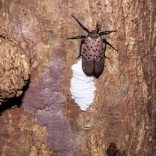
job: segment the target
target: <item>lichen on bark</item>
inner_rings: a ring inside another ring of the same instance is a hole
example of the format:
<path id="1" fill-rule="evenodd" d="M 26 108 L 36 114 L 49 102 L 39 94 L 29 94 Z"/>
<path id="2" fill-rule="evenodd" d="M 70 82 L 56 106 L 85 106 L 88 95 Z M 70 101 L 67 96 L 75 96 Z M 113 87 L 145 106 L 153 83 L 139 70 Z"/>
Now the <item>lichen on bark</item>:
<path id="1" fill-rule="evenodd" d="M 63 70 L 65 66 L 65 63 L 60 59 L 55 59 L 51 58 L 49 62 L 45 65 L 46 69 L 45 73 L 44 73 L 38 78 L 31 82 L 29 87 L 24 96 L 23 101 L 24 111 L 31 114 L 35 116 L 36 120 L 36 123 L 46 127 L 46 135 L 47 141 L 51 149 L 54 151 L 64 155 L 67 155 L 73 152 L 74 148 L 74 144 L 71 138 L 70 134 L 71 130 L 70 131 L 69 123 L 67 119 L 60 110 L 63 103 L 64 105 L 66 101 L 66 98 L 58 92 L 60 92 L 62 88 L 63 83 L 62 80 Z"/>

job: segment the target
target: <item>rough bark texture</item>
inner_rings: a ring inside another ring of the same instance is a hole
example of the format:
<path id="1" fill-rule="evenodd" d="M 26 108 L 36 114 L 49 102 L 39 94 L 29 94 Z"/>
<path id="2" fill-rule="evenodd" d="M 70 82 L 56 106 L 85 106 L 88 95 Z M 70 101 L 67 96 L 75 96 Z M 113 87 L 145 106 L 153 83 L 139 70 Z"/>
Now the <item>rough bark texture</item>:
<path id="1" fill-rule="evenodd" d="M 20 48 L 15 40 L 9 36 L 8 35 L 6 30 L 2 28 L 0 28 L 0 59 L 1 57 L 0 64 L 0 83 L 1 81 L 0 88 L 0 104 L 10 98 L 17 96 L 17 97 L 21 95 L 23 91 L 22 92 L 23 86 L 25 86 L 27 82 L 28 84 L 29 74 L 29 60 L 26 55 L 24 51 L 22 51 L 22 48 Z"/>
<path id="2" fill-rule="evenodd" d="M 156 69 L 155 71 L 156 63 L 156 5 L 155 0 L 121 0 L 117 1 L 113 0 L 81 0 L 77 1 L 71 0 L 45 0 L 41 1 L 19 0 L 0 0 L 0 74 L 0 102 L 8 101 L 0 105 L 0 155 L 5 156 L 51 156 L 69 155 L 72 156 L 106 156 L 110 143 L 114 142 L 117 146 L 113 146 L 115 150 L 121 151 L 125 150 L 128 156 L 154 156 L 156 152 Z M 106 36 L 107 40 L 115 46 L 120 51 L 118 53 L 109 48 L 106 51 L 106 56 L 110 58 L 105 60 L 105 67 L 103 73 L 99 78 L 94 80 L 96 86 L 95 99 L 93 105 L 88 108 L 86 112 L 82 112 L 71 98 L 70 91 L 70 80 L 72 76 L 71 67 L 79 53 L 79 41 L 66 41 L 66 37 L 70 37 L 78 35 L 87 35 L 70 15 L 72 14 L 77 17 L 89 30 L 93 30 L 98 21 L 101 25 L 101 30 L 118 30 L 110 35 Z M 24 90 L 24 93 L 20 98 L 14 97 L 21 95 Z M 123 153 L 119 156 L 125 156 Z"/>

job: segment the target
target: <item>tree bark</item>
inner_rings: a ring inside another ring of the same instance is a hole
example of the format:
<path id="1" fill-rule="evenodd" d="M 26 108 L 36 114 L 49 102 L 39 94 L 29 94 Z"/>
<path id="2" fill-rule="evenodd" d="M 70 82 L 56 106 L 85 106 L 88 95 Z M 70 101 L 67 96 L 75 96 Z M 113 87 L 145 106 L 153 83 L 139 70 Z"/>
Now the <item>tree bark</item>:
<path id="1" fill-rule="evenodd" d="M 156 25 L 156 5 L 155 0 L 146 1 L 144 0 L 121 0 L 117 1 L 111 0 L 88 0 L 84 1 L 58 0 L 53 1 L 47 0 L 40 1 L 20 0 L 18 1 L 0 0 L 1 17 L 0 22 L 0 60 L 1 64 L 0 71 L 1 75 L 0 92 L 0 102 L 4 102 L 0 105 L 0 155 L 5 156 L 36 156 L 40 155 L 47 156 L 58 156 L 62 155 L 77 156 L 107 156 L 108 147 L 112 143 L 116 144 L 113 150 L 120 151 L 120 156 L 124 156 L 123 151 L 129 156 L 152 156 L 156 155 L 156 107 L 155 99 L 156 87 Z M 72 77 L 72 73 L 71 66 L 78 61 L 75 59 L 79 53 L 80 40 L 66 40 L 67 37 L 82 35 L 88 36 L 71 16 L 72 15 L 76 16 L 90 31 L 95 29 L 97 22 L 101 24 L 101 31 L 108 30 L 115 30 L 117 31 L 105 37 L 112 45 L 118 49 L 118 53 L 111 48 L 106 48 L 106 56 L 110 59 L 105 59 L 104 64 L 104 71 L 100 77 L 94 81 L 96 87 L 94 103 L 85 111 L 81 111 L 75 102 L 71 97 L 70 88 L 70 81 Z"/>

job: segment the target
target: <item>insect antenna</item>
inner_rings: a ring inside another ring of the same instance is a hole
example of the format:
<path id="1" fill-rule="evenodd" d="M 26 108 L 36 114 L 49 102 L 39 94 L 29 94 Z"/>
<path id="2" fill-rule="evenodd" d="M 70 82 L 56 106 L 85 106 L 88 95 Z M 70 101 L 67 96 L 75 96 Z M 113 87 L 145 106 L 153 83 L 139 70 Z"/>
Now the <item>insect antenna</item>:
<path id="1" fill-rule="evenodd" d="M 82 28 L 84 30 L 88 32 L 89 33 L 90 33 L 88 29 L 83 25 L 80 23 L 76 17 L 72 15 L 72 16 L 78 23 Z"/>

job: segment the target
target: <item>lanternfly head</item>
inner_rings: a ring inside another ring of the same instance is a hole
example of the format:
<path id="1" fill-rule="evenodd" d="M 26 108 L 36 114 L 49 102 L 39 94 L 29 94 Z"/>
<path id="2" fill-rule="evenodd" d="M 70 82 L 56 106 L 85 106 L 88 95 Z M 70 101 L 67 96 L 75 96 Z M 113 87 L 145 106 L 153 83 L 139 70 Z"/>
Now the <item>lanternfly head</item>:
<path id="1" fill-rule="evenodd" d="M 98 32 L 96 31 L 98 30 L 92 30 L 89 35 L 92 39 L 96 39 L 100 36 Z"/>

